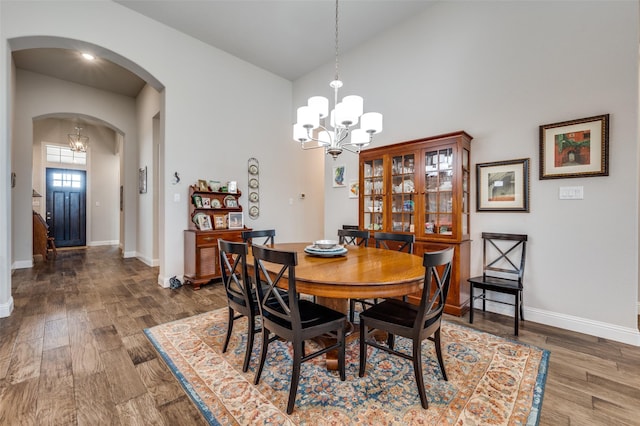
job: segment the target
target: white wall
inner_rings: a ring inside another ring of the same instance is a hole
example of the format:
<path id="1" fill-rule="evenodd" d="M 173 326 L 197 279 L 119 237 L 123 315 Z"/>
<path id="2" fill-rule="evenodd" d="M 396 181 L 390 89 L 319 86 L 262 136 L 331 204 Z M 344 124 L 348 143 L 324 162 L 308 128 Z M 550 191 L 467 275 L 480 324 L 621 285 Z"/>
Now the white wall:
<path id="1" fill-rule="evenodd" d="M 34 118 L 57 113 L 79 114 L 100 119 L 125 133 L 131 150 L 131 155 L 136 156 L 135 129 L 135 102 L 132 98 L 107 92 L 22 70 L 17 70 L 16 89 L 17 96 L 14 147 L 16 151 L 14 165 L 20 176 L 12 197 L 14 232 L 24 237 L 13 239 L 13 264 L 19 267 L 31 264 L 32 254 L 31 242 L 32 226 L 31 219 L 24 213 L 31 211 L 31 191 L 33 187 L 32 176 L 32 159 L 34 136 Z M 97 127 L 91 127 L 86 130 L 92 139 L 104 141 L 107 145 L 96 144 L 96 161 L 93 165 L 100 175 L 107 173 L 111 174 L 114 184 L 107 190 L 100 181 L 91 182 L 100 193 L 89 190 L 87 194 L 88 212 L 94 211 L 96 215 L 88 215 L 88 241 L 109 241 L 118 240 L 117 235 L 109 231 L 113 223 L 110 221 L 94 235 L 94 230 L 105 220 L 107 215 L 118 214 L 112 210 L 114 197 L 119 202 L 119 190 L 117 186 L 118 176 L 112 168 L 119 164 L 119 159 L 115 156 L 114 133 L 106 129 L 101 130 Z M 64 142 L 67 131 L 57 130 L 56 140 L 51 142 Z M 135 234 L 125 236 L 125 245 L 135 246 Z M 131 203 L 130 218 L 136 218 L 135 204 Z M 96 208 L 95 203 L 104 197 L 105 207 Z M 106 158 L 107 152 L 114 156 L 110 160 Z M 38 187 L 42 186 L 42 181 L 37 183 Z"/>
<path id="2" fill-rule="evenodd" d="M 157 172 L 154 167 L 156 163 L 154 159 L 154 142 L 153 118 L 160 113 L 161 105 L 161 97 L 159 92 L 147 85 L 143 89 L 136 99 L 136 108 L 139 148 L 139 161 L 138 168 L 147 168 L 147 192 L 138 196 L 138 210 L 139 214 L 137 225 L 137 256 L 150 266 L 158 266 L 158 260 L 154 255 L 154 236 L 158 227 L 154 201 L 157 197 L 157 189 L 154 182 Z"/>
<path id="3" fill-rule="evenodd" d="M 346 94 L 357 93 L 365 97 L 365 110 L 384 113 L 384 132 L 377 136 L 374 147 L 463 129 L 472 135 L 472 163 L 531 157 L 531 213 L 472 213 L 472 274 L 481 271 L 480 232 L 489 231 L 525 233 L 530 236 L 524 299 L 527 319 L 640 345 L 637 325 L 638 277 L 638 2 L 441 2 L 410 21 L 342 56 L 341 72 Z M 555 180 L 538 180 L 539 125 L 592 116 L 611 113 L 610 146 L 610 177 Z M 325 230 L 331 236 L 342 223 L 357 221 L 357 206 L 344 189 L 330 188 L 331 160 L 325 166 L 326 203 Z M 332 76 L 330 64 L 294 83 L 294 105 L 300 105 L 309 96 L 328 92 L 325 81 Z M 585 199 L 580 201 L 558 201 L 559 186 L 584 186 Z M 357 157 L 343 153 L 336 163 L 347 165 L 347 179 L 357 174 Z"/>

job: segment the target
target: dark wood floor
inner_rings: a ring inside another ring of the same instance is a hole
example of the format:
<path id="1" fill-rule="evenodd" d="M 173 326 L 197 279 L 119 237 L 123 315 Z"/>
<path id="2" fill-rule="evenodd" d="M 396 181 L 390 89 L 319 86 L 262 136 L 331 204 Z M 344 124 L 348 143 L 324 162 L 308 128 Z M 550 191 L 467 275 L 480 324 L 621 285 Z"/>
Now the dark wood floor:
<path id="1" fill-rule="evenodd" d="M 18 270 L 13 274 L 12 284 L 15 309 L 11 316 L 0 320 L 0 425 L 110 425 L 163 425 L 197 425 L 206 424 L 141 331 L 145 328 L 227 305 L 220 285 L 208 285 L 195 292 L 188 286 L 177 290 L 162 289 L 156 284 L 158 268 L 151 268 L 134 259 L 120 259 L 118 250 L 111 246 L 59 252 L 56 261 L 37 262 L 35 268 Z M 551 355 L 540 425 L 640 425 L 640 348 L 527 322 L 522 327 L 519 340 L 549 349 Z M 496 315 L 478 313 L 475 328 L 511 338 L 512 324 L 510 319 Z M 467 318 L 446 317 L 451 321 L 467 324 Z"/>

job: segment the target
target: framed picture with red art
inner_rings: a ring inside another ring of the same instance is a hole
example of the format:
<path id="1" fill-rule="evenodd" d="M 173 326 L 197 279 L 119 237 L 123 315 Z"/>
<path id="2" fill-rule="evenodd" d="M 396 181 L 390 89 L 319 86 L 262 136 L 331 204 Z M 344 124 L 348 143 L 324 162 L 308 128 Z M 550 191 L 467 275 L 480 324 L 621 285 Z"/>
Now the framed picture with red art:
<path id="1" fill-rule="evenodd" d="M 609 175 L 608 163 L 609 159 L 609 114 L 608 114 L 544 125 L 540 126 L 540 179 L 549 179 L 605 176 Z"/>

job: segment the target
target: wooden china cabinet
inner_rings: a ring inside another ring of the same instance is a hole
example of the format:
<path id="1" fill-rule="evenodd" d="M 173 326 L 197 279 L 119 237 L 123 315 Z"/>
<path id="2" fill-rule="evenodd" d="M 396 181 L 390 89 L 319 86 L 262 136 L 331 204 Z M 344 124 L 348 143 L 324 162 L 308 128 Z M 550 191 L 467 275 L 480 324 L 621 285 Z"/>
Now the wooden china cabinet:
<path id="1" fill-rule="evenodd" d="M 221 273 L 218 248 L 218 239 L 238 242 L 242 241 L 241 232 L 248 229 L 244 227 L 229 223 L 229 213 L 242 213 L 242 207 L 239 203 L 240 191 L 236 193 L 204 191 L 195 186 L 190 186 L 189 194 L 190 198 L 189 209 L 189 229 L 184 231 L 184 281 L 192 284 L 195 291 L 202 285 L 221 278 Z M 204 215 L 209 217 L 202 226 L 203 221 L 198 219 Z M 200 229 L 207 228 L 209 223 L 212 229 Z M 234 229 L 229 229 L 230 224 Z"/>
<path id="2" fill-rule="evenodd" d="M 470 267 L 470 243 L 469 234 L 470 212 L 470 142 L 472 137 L 461 131 L 452 133 L 365 150 L 360 153 L 359 166 L 359 227 L 365 230 L 415 234 L 416 240 L 414 253 L 420 257 L 426 252 L 454 247 L 451 283 L 445 307 L 446 313 L 461 316 L 469 309 L 469 287 L 467 283 Z M 409 300 L 418 304 L 420 294 L 409 295 Z"/>

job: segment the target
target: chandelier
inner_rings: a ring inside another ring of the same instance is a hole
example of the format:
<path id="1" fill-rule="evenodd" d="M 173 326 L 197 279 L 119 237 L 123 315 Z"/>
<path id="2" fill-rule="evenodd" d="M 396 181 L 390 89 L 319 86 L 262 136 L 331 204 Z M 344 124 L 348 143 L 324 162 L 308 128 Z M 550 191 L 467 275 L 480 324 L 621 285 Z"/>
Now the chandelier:
<path id="1" fill-rule="evenodd" d="M 89 136 L 84 136 L 80 134 L 81 127 L 75 127 L 76 133 L 74 134 L 68 134 L 68 138 L 70 149 L 73 151 L 86 152 L 89 142 Z"/>
<path id="2" fill-rule="evenodd" d="M 329 103 L 328 98 L 321 96 L 314 96 L 308 99 L 308 104 L 297 109 L 297 122 L 293 127 L 293 139 L 301 143 L 301 149 L 325 148 L 325 152 L 332 156 L 334 160 L 345 150 L 356 153 L 371 143 L 373 135 L 382 132 L 382 114 L 374 112 L 363 113 L 363 98 L 356 95 L 346 96 L 338 103 L 338 90 L 343 86 L 343 82 L 339 79 L 338 45 L 338 0 L 336 0 L 335 9 L 335 79 L 328 85 L 334 90 L 334 108 L 329 115 L 328 111 Z M 317 142 L 310 147 L 305 144 L 310 141 Z M 352 128 L 357 125 L 360 121 L 360 128 Z M 325 123 L 329 116 L 329 125 Z"/>

